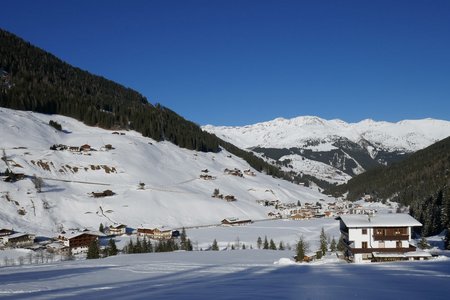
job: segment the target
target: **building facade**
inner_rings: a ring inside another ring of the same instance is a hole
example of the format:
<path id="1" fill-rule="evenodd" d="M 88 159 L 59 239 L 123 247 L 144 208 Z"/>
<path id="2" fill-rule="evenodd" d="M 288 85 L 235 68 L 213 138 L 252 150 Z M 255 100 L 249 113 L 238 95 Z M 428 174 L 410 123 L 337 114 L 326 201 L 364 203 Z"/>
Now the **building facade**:
<path id="1" fill-rule="evenodd" d="M 412 231 L 412 227 L 419 227 L 423 225 L 408 214 L 381 214 L 377 215 L 344 215 L 340 216 L 340 230 L 346 249 L 344 254 L 349 260 L 357 263 L 388 260 L 407 260 L 415 257 L 416 247 L 410 244 Z M 421 253 L 416 253 L 419 258 Z"/>

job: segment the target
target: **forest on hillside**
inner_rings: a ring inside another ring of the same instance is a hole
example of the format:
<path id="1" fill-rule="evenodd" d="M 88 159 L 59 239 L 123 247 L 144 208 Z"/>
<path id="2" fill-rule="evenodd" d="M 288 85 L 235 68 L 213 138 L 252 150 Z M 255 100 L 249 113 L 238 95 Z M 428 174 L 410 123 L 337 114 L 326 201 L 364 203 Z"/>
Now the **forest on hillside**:
<path id="1" fill-rule="evenodd" d="M 334 195 L 342 195 L 348 192 L 347 199 L 352 200 L 359 199 L 365 195 L 371 195 L 375 200 L 384 201 L 389 199 L 410 207 L 410 213 L 423 224 L 422 233 L 426 235 L 437 234 L 446 228 L 450 228 L 450 137 L 445 139 L 415 153 L 405 160 L 386 167 L 380 167 L 366 172 L 352 179 L 346 184 L 331 188 L 328 192 Z"/>
<path id="2" fill-rule="evenodd" d="M 72 66 L 68 64 L 51 54 L 34 46 L 13 34 L 0 29 L 0 106 L 20 110 L 24 110 L 50 114 L 58 114 L 74 118 L 90 126 L 96 126 L 107 129 L 119 129 L 134 130 L 157 141 L 169 141 L 180 147 L 205 152 L 219 152 L 221 147 L 245 160 L 258 171 L 263 171 L 272 176 L 283 178 L 293 181 L 292 177 L 280 171 L 279 167 L 268 164 L 262 159 L 247 151 L 242 150 L 229 143 L 223 141 L 212 134 L 205 132 L 196 124 L 185 119 L 171 110 L 159 104 L 152 105 L 145 97 L 136 91 L 104 78 Z"/>

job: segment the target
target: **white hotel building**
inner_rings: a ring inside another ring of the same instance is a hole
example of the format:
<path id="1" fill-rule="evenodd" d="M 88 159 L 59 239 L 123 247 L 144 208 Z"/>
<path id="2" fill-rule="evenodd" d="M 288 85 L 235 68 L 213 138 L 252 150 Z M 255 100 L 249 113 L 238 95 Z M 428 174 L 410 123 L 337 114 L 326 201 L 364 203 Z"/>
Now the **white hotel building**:
<path id="1" fill-rule="evenodd" d="M 410 244 L 411 239 L 412 227 L 420 227 L 423 225 L 408 214 L 381 214 L 372 216 L 366 215 L 344 215 L 340 216 L 340 230 L 346 247 L 345 256 L 351 261 L 358 263 L 376 261 L 406 260 L 423 259 L 431 256 L 429 253 L 416 251 L 416 247 Z"/>

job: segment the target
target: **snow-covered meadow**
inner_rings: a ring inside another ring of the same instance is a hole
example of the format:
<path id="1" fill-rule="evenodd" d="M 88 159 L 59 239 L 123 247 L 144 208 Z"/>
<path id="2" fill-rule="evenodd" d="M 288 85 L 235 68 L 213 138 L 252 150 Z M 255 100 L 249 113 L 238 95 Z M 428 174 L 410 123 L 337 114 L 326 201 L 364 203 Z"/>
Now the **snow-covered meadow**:
<path id="1" fill-rule="evenodd" d="M 34 266 L 9 267 L 0 269 L 0 296 L 9 299 L 198 299 L 392 299 L 447 299 L 450 292 L 450 260 L 446 257 L 429 261 L 356 265 L 343 263 L 330 256 L 325 259 L 326 263 L 312 264 L 295 264 L 288 257 L 293 253 L 288 251 L 254 250 L 235 250 L 233 251 L 203 251 L 122 255 L 99 260 L 71 261 L 54 264 Z"/>

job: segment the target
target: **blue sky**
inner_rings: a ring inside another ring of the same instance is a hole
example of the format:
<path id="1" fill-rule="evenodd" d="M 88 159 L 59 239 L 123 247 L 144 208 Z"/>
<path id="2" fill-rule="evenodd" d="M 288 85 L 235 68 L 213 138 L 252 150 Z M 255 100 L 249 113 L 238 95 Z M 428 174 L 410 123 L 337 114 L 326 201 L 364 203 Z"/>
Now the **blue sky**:
<path id="1" fill-rule="evenodd" d="M 314 115 L 329 119 L 338 118 L 351 123 L 367 118 L 391 121 L 429 117 L 450 120 L 450 0 L 421 1 L 367 1 L 363 0 L 351 1 L 284 1 L 216 0 L 152 1 L 51 1 L 47 0 L 31 1 L 14 0 L 1 2 L 0 27 L 18 35 L 28 41 L 56 55 L 69 63 L 137 90 L 147 97 L 151 103 L 161 103 L 188 119 L 202 125 L 245 125 L 281 117 L 289 118 L 302 115 Z"/>

